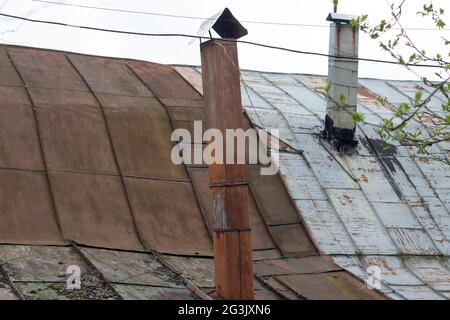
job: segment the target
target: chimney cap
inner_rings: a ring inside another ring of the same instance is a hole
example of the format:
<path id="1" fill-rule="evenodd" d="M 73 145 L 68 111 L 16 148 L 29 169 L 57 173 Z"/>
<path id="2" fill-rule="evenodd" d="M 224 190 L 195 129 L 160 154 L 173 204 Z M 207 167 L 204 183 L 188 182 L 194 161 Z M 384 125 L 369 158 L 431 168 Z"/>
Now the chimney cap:
<path id="1" fill-rule="evenodd" d="M 337 13 L 331 12 L 333 13 L 329 13 L 326 20 L 332 22 L 343 23 L 350 24 L 352 20 L 357 19 L 358 17 L 358 16 L 343 14 Z"/>
<path id="2" fill-rule="evenodd" d="M 223 38 L 238 39 L 248 34 L 247 29 L 243 27 L 241 23 L 236 19 L 228 8 L 225 8 L 214 15 L 210 18 L 205 20 L 200 27 L 196 35 L 204 36 L 212 29 L 217 32 L 218 35 Z"/>

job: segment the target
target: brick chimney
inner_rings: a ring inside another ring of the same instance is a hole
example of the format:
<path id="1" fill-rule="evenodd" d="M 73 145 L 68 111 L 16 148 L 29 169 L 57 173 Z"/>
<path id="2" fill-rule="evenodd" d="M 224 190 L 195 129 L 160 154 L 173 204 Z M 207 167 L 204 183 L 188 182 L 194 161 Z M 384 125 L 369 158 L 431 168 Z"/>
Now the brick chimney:
<path id="1" fill-rule="evenodd" d="M 353 27 L 351 21 L 358 17 L 335 13 L 330 13 L 326 20 L 331 22 L 330 28 L 329 51 L 329 65 L 328 78 L 329 88 L 327 100 L 327 112 L 325 120 L 325 130 L 324 135 L 339 147 L 346 145 L 356 146 L 357 142 L 354 138 L 356 125 L 352 118 L 352 114 L 357 111 L 358 62 L 356 59 L 351 58 L 358 58 L 358 42 L 359 30 L 357 26 Z"/>
<path id="2" fill-rule="evenodd" d="M 215 164 L 208 167 L 211 188 L 213 196 L 213 236 L 216 291 L 219 296 L 225 299 L 253 299 L 253 268 L 248 193 L 248 169 L 246 164 Z M 201 44 L 202 74 L 205 99 L 207 103 L 206 115 L 208 128 L 215 128 L 222 132 L 224 144 L 223 153 L 223 163 L 227 157 L 227 150 L 226 145 L 235 141 L 227 141 L 225 129 L 243 129 L 243 118 L 240 87 L 240 75 L 236 42 L 230 41 L 248 33 L 233 16 L 229 10 L 225 9 L 222 13 L 215 15 L 213 21 L 207 20 L 201 29 L 206 30 L 205 26 L 209 26 L 225 39 L 213 39 Z"/>

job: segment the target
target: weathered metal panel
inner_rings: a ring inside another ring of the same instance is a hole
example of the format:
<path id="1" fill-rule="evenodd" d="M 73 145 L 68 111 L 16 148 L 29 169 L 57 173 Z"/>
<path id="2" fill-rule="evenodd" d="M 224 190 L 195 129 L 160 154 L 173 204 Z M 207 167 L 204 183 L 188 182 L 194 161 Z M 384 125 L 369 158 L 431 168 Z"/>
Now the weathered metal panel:
<path id="1" fill-rule="evenodd" d="M 274 259 L 254 262 L 254 273 L 260 276 L 278 275 L 301 274 L 322 273 L 324 272 L 339 271 L 343 269 L 336 265 L 330 257 L 314 256 L 309 257 L 278 259 Z"/>
<path id="2" fill-rule="evenodd" d="M 359 79 L 359 83 L 380 97 L 385 98 L 391 103 L 395 104 L 404 103 L 404 102 L 408 103 L 409 101 L 408 97 L 402 94 L 390 86 L 387 82 L 383 80 L 373 79 Z"/>
<path id="3" fill-rule="evenodd" d="M 245 109 L 249 117 L 251 122 L 255 124 L 257 127 L 261 127 L 265 129 L 279 129 L 279 135 L 273 134 L 283 141 L 294 147 L 298 146 L 297 145 L 295 137 L 291 131 L 289 125 L 282 115 L 278 111 L 274 110 L 260 109 L 250 108 L 246 107 Z"/>
<path id="4" fill-rule="evenodd" d="M 291 114 L 293 115 L 288 115 L 287 120 L 293 133 L 297 134 L 300 133 L 320 133 L 324 127 L 323 121 L 320 121 L 318 117 L 314 116 L 301 115 L 297 115 Z"/>
<path id="5" fill-rule="evenodd" d="M 40 106 L 38 109 L 38 121 L 40 129 L 42 144 L 45 152 L 47 165 L 48 169 L 54 169 L 72 171 L 86 171 L 104 173 L 117 173 L 117 170 L 112 151 L 107 131 L 102 114 L 98 111 L 78 106 L 69 107 L 63 106 L 56 107 L 52 106 Z"/>
<path id="6" fill-rule="evenodd" d="M 33 111 L 31 107 L 24 105 L 4 103 L 0 88 L 0 166 L 5 167 L 40 170 L 43 170 L 44 167 L 39 147 L 39 143 Z"/>
<path id="7" fill-rule="evenodd" d="M 303 199 L 320 200 L 326 200 L 327 198 L 313 173 L 303 158 L 299 154 L 281 153 L 279 154 L 280 164 L 280 173 L 286 184 L 292 199 L 297 200 Z"/>
<path id="8" fill-rule="evenodd" d="M 125 178 L 125 183 L 134 213 L 136 223 L 142 239 L 147 244 L 152 248 L 160 252 L 188 255 L 212 255 L 212 244 L 208 234 L 191 184 L 189 183 L 172 182 L 157 180 Z"/>
<path id="9" fill-rule="evenodd" d="M 86 85 L 79 75 L 67 59 L 65 53 L 59 52 L 35 49 L 11 47 L 7 49 L 14 64 L 17 68 L 27 87 L 33 87 L 53 89 L 61 89 L 85 91 L 89 91 Z"/>
<path id="10" fill-rule="evenodd" d="M 267 79 L 277 86 L 290 85 L 294 86 L 299 84 L 298 83 L 294 78 L 292 78 L 290 74 L 274 73 L 260 73 L 261 76 Z"/>
<path id="11" fill-rule="evenodd" d="M 0 230 L 0 242 L 4 243 L 39 244 L 59 244 L 64 243 L 57 225 L 56 216 L 52 206 L 48 185 L 45 174 L 36 172 L 11 170 L 0 169 L 0 184 L 2 187 L 0 194 L 0 213 L 1 217 Z"/>
<path id="12" fill-rule="evenodd" d="M 0 47 L 0 74 L 2 74 L 2 76 L 0 80 L 0 85 L 15 86 L 19 86 L 23 85 L 21 78 L 20 78 L 8 57 L 6 49 L 4 47 Z"/>
<path id="13" fill-rule="evenodd" d="M 271 105 L 264 99 L 259 95 L 249 86 L 245 83 L 241 86 L 241 91 L 242 105 L 245 107 L 250 107 L 268 109 L 273 109 L 275 108 Z"/>
<path id="14" fill-rule="evenodd" d="M 442 203 L 436 198 L 424 198 L 428 200 L 424 200 L 421 198 L 408 198 L 407 200 L 410 207 L 417 218 L 421 223 L 433 241 L 435 245 L 443 254 L 450 255 L 450 229 L 449 216 Z"/>
<path id="15" fill-rule="evenodd" d="M 365 288 L 362 282 L 361 282 L 347 273 L 338 271 L 319 274 L 297 275 L 293 275 L 277 276 L 276 278 L 303 297 L 307 299 L 322 300 L 332 299 L 333 300 L 350 300 L 383 299 L 383 297 L 375 291 Z"/>
<path id="16" fill-rule="evenodd" d="M 25 88 L 21 87 L 14 87 L 0 86 L 0 96 L 2 105 L 20 105 L 31 106 L 31 103 L 27 95 Z"/>
<path id="17" fill-rule="evenodd" d="M 73 107 L 86 108 L 99 111 L 101 110 L 96 98 L 91 92 L 68 90 L 61 90 L 34 88 L 27 88 L 30 95 L 34 105 L 38 107 L 43 105 L 46 106 L 52 106 L 56 108 Z"/>
<path id="18" fill-rule="evenodd" d="M 186 257 L 178 256 L 164 255 L 160 257 L 167 263 L 178 273 L 184 278 L 189 280 L 196 284 L 198 287 L 207 288 L 215 288 L 214 263 L 213 259 L 206 258 Z"/>
<path id="19" fill-rule="evenodd" d="M 383 169 L 376 158 L 359 156 L 360 155 L 346 156 L 346 160 L 353 174 L 357 179 L 361 187 L 369 201 L 388 202 L 398 202 L 401 201 L 391 186 L 383 171 Z"/>
<path id="20" fill-rule="evenodd" d="M 156 287 L 135 285 L 121 284 L 113 284 L 113 287 L 124 300 L 195 300 L 196 298 L 189 289 L 183 288 L 172 288 Z"/>
<path id="21" fill-rule="evenodd" d="M 335 188 L 356 189 L 358 186 L 351 176 L 349 171 L 345 167 L 346 163 L 339 159 L 337 155 L 328 152 L 321 144 L 318 137 L 308 134 L 297 134 L 296 136 L 299 146 L 304 152 L 305 157 L 315 174 L 320 184 L 324 188 Z"/>
<path id="22" fill-rule="evenodd" d="M 269 226 L 269 230 L 275 243 L 276 243 L 278 248 L 280 249 L 284 256 L 299 256 L 314 255 L 316 254 L 316 250 L 313 244 L 309 238 L 304 228 L 301 224 L 288 224 L 290 225 Z"/>
<path id="23" fill-rule="evenodd" d="M 328 201 L 308 200 L 296 200 L 295 202 L 300 214 L 305 222 L 306 226 L 310 231 L 315 242 L 318 246 L 320 250 L 327 254 L 353 254 L 358 252 L 345 228 Z"/>
<path id="24" fill-rule="evenodd" d="M 203 94 L 203 90 L 202 77 L 200 72 L 196 69 L 192 67 L 186 66 L 174 66 L 173 68 L 188 82 L 201 94 Z"/>
<path id="25" fill-rule="evenodd" d="M 378 256 L 365 256 L 360 259 L 366 269 L 370 266 L 377 266 L 380 270 L 380 279 L 381 281 L 390 285 L 424 285 L 424 283 L 419 279 L 407 268 L 405 266 L 403 262 L 400 257 Z"/>
<path id="26" fill-rule="evenodd" d="M 445 165 L 440 161 L 429 158 L 417 158 L 415 161 L 431 184 L 433 188 L 438 189 L 450 189 L 450 166 Z"/>
<path id="27" fill-rule="evenodd" d="M 277 175 L 260 175 L 260 166 L 249 166 L 249 178 L 250 188 L 266 224 L 270 225 L 291 224 L 300 222 L 298 214 L 279 176 Z"/>
<path id="28" fill-rule="evenodd" d="M 395 243 L 398 247 L 402 254 L 432 255 L 440 253 L 429 236 L 424 229 L 419 229 L 396 228 L 388 228 L 389 233 Z"/>
<path id="29" fill-rule="evenodd" d="M 202 99 L 202 97 L 197 90 L 194 89 L 176 70 L 169 66 L 165 65 L 134 61 L 127 61 L 127 63 L 136 74 L 155 95 L 159 98 L 193 99 Z"/>
<path id="30" fill-rule="evenodd" d="M 50 179 L 59 219 L 65 238 L 83 244 L 100 247 L 133 250 L 143 250 L 136 233 L 134 223 L 127 202 L 125 193 L 119 177 L 113 176 L 56 172 L 50 172 Z"/>
<path id="31" fill-rule="evenodd" d="M 116 59 L 112 59 L 79 55 L 69 54 L 68 57 L 78 71 L 88 84 L 91 90 L 97 93 L 101 93 L 132 96 L 142 96 L 149 97 L 153 95 L 145 86 L 127 67 L 123 61 Z"/>
<path id="32" fill-rule="evenodd" d="M 440 258 L 436 257 L 405 257 L 404 259 L 406 266 L 420 278 L 424 282 L 431 287 L 436 290 L 443 291 L 450 291 L 450 271 L 440 262 Z"/>
<path id="33" fill-rule="evenodd" d="M 389 236 L 388 232 L 378 219 L 375 213 L 372 209 L 369 202 L 365 200 L 363 193 L 359 190 L 328 189 L 327 192 L 337 212 L 359 249 L 365 254 L 397 254 L 398 251 Z"/>
<path id="34" fill-rule="evenodd" d="M 429 94 L 420 82 L 406 81 L 388 81 L 389 84 L 406 95 L 413 100 L 415 99 L 416 92 L 423 92 L 423 99 L 428 98 Z M 431 110 L 436 111 L 442 111 L 442 101 L 433 96 L 432 96 L 430 100 L 427 105 Z"/>
<path id="35" fill-rule="evenodd" d="M 430 287 L 426 286 L 391 286 L 394 291 L 409 300 L 445 300 L 445 298 L 441 295 L 432 290 Z"/>
<path id="36" fill-rule="evenodd" d="M 181 278 L 162 265 L 152 254 L 100 249 L 86 248 L 82 247 L 81 250 L 85 256 L 89 259 L 108 281 L 116 283 L 126 284 L 147 285 L 170 287 L 183 287 Z"/>
<path id="37" fill-rule="evenodd" d="M 82 274 L 89 272 L 89 270 L 76 252 L 70 247 L 40 246 L 4 245 L 0 246 L 0 258 L 9 276 L 13 282 L 57 282 L 66 283 L 68 275 L 65 273 L 68 266 L 75 265 L 79 266 Z"/>
<path id="38" fill-rule="evenodd" d="M 372 202 L 372 205 L 380 218 L 385 227 L 406 228 L 422 229 L 422 226 L 417 219 L 407 204 L 403 203 L 394 203 L 376 202 Z"/>
<path id="39" fill-rule="evenodd" d="M 325 76 L 311 75 L 303 74 L 300 74 L 292 76 L 299 81 L 307 87 L 315 91 L 323 92 L 327 85 L 327 77 Z"/>
<path id="40" fill-rule="evenodd" d="M 303 105 L 308 110 L 312 112 L 326 112 L 326 105 L 327 105 L 326 101 L 322 96 L 308 88 L 298 83 L 295 85 L 282 85 L 279 87 L 290 95 L 297 101 Z"/>
<path id="41" fill-rule="evenodd" d="M 187 176 L 183 166 L 174 164 L 171 159 L 171 150 L 174 144 L 170 140 L 172 130 L 166 110 L 160 105 L 156 108 L 142 108 L 128 107 L 108 109 L 106 115 L 118 161 L 122 174 L 128 176 L 151 177 L 179 179 L 187 180 Z"/>

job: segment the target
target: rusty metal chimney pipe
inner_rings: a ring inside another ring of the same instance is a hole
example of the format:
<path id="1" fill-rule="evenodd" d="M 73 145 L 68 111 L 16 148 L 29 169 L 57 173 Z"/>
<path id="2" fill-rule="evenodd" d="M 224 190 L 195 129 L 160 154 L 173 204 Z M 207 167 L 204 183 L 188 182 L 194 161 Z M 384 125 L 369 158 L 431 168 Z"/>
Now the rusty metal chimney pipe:
<path id="1" fill-rule="evenodd" d="M 219 296 L 225 299 L 254 299 L 251 234 L 249 218 L 248 185 L 248 169 L 246 164 L 211 164 L 208 169 L 213 198 L 213 232 L 216 291 Z M 224 141 L 223 155 L 225 160 L 227 155 L 226 144 L 235 142 L 226 140 L 225 130 L 243 128 L 243 122 L 237 49 L 236 43 L 214 39 L 201 44 L 202 74 L 205 99 L 207 103 L 206 119 L 208 128 L 217 128 L 222 132 Z"/>

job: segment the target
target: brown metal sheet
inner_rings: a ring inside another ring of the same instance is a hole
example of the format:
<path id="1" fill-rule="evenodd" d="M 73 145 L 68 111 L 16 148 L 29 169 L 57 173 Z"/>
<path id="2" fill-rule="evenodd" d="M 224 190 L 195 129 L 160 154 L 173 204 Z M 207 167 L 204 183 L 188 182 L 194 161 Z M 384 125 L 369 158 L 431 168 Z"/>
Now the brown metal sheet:
<path id="1" fill-rule="evenodd" d="M 103 116 L 100 111 L 97 111 L 90 108 L 83 108 L 80 106 L 60 106 L 56 108 L 53 106 L 43 105 L 38 108 L 38 120 L 41 136 L 42 143 L 45 153 L 47 165 L 49 169 L 106 173 L 118 173 Z"/>
<path id="2" fill-rule="evenodd" d="M 114 289 L 117 291 L 124 300 L 195 300 L 196 298 L 193 294 L 189 289 L 156 287 L 146 286 L 120 284 L 113 284 Z"/>
<path id="3" fill-rule="evenodd" d="M 96 96 L 99 100 L 100 104 L 105 108 L 121 108 L 125 107 L 130 108 L 162 108 L 161 103 L 156 98 L 152 97 L 125 96 L 120 96 L 109 94 L 96 94 Z"/>
<path id="4" fill-rule="evenodd" d="M 126 62 L 142 80 L 152 91 L 157 96 L 160 98 L 193 99 L 202 99 L 202 97 L 184 78 L 180 76 L 176 70 L 169 66 L 158 64 L 133 61 Z"/>
<path id="5" fill-rule="evenodd" d="M 187 255 L 212 255 L 212 244 L 205 225 L 191 184 L 189 183 L 171 182 L 159 180 L 125 178 L 128 193 L 134 212 L 138 228 L 145 243 L 154 249 L 160 252 Z"/>
<path id="6" fill-rule="evenodd" d="M 65 53 L 53 51 L 25 48 L 10 47 L 7 49 L 13 62 L 17 68 L 25 83 L 28 87 L 32 87 L 73 90 L 88 91 L 87 86 L 67 59 Z"/>
<path id="7" fill-rule="evenodd" d="M 202 121 L 204 124 L 205 118 L 205 112 L 203 108 L 180 107 L 167 107 L 169 114 L 171 120 L 186 121 Z"/>
<path id="8" fill-rule="evenodd" d="M 260 175 L 260 166 L 249 166 L 249 182 L 252 193 L 260 209 L 266 223 L 269 225 L 288 224 L 301 222 L 300 221 L 298 214 L 279 176 L 277 175 Z"/>
<path id="9" fill-rule="evenodd" d="M 250 224 L 252 231 L 252 244 L 253 250 L 273 249 L 275 246 L 269 234 L 265 223 L 260 214 L 257 206 L 253 197 L 249 194 Z M 209 177 L 207 168 L 189 168 L 192 177 L 193 183 L 197 191 L 200 201 L 205 213 L 207 224 L 212 231 L 212 193 L 209 187 Z"/>
<path id="10" fill-rule="evenodd" d="M 26 105 L 10 104 L 6 104 L 2 102 L 1 92 L 0 94 L 0 166 L 5 167 L 29 169 L 40 170 L 44 169 L 41 153 L 39 148 L 39 144 L 34 115 L 32 108 Z"/>
<path id="11" fill-rule="evenodd" d="M 2 45 L 0 48 L 0 74 L 2 75 L 0 78 L 0 85 L 15 86 L 22 86 L 23 84 L 21 79 L 17 73 L 10 60 L 4 47 Z"/>
<path id="12" fill-rule="evenodd" d="M 88 174 L 81 174 L 57 172 L 51 172 L 50 177 L 56 205 L 62 229 L 65 237 L 78 243 L 99 247 L 134 250 L 143 250 L 138 239 L 132 217 L 127 203 L 125 194 L 119 177 Z"/>
<path id="13" fill-rule="evenodd" d="M 338 271 L 340 272 L 333 272 L 317 274 L 295 275 L 288 275 L 275 277 L 280 281 L 299 294 L 309 300 L 370 300 L 374 299 L 379 300 L 383 300 L 383 297 L 375 291 L 365 288 L 363 283 L 348 274 L 349 273 Z"/>
<path id="14" fill-rule="evenodd" d="M 270 232 L 275 242 L 280 249 L 284 256 L 298 256 L 313 255 L 317 254 L 316 249 L 307 234 L 304 228 L 301 224 L 288 224 L 290 225 L 269 226 Z"/>
<path id="15" fill-rule="evenodd" d="M 88 248 L 80 247 L 81 251 L 89 260 L 102 274 L 110 282 L 125 284 L 148 285 L 170 287 L 185 287 L 182 284 L 182 279 L 160 263 L 152 254 L 112 250 Z"/>
<path id="16" fill-rule="evenodd" d="M 64 243 L 57 225 L 56 216 L 52 206 L 46 178 L 43 173 L 0 169 L 0 184 L 1 188 L 0 195 L 0 243 L 41 244 L 62 244 Z"/>
<path id="17" fill-rule="evenodd" d="M 267 249 L 263 250 L 253 250 L 252 255 L 252 257 L 253 261 L 266 260 L 271 259 L 275 259 L 282 258 L 282 256 L 279 250 L 277 249 Z"/>
<path id="18" fill-rule="evenodd" d="M 112 108 L 107 110 L 106 115 L 118 161 L 123 175 L 132 176 L 165 178 L 187 180 L 187 175 L 183 165 L 175 165 L 171 159 L 171 152 L 174 145 L 170 140 L 172 130 L 166 110 L 161 105 L 153 108 L 138 108 L 134 107 Z"/>
<path id="19" fill-rule="evenodd" d="M 90 92 L 67 90 L 41 89 L 42 88 L 28 88 L 28 92 L 29 92 L 34 105 L 39 106 L 46 105 L 58 107 L 67 107 L 90 108 L 96 110 L 100 110 L 98 103 L 94 95 Z"/>
<path id="20" fill-rule="evenodd" d="M 261 276 L 276 275 L 301 274 L 319 273 L 343 270 L 335 264 L 331 258 L 324 256 L 311 256 L 309 257 L 278 259 L 274 259 L 254 262 L 254 273 Z"/>
<path id="21" fill-rule="evenodd" d="M 204 99 L 187 99 L 167 98 L 160 98 L 161 103 L 169 107 L 183 107 L 200 108 L 204 108 L 206 105 Z"/>
<path id="22" fill-rule="evenodd" d="M 153 96 L 152 94 L 138 78 L 128 68 L 123 61 L 116 59 L 70 54 L 69 53 L 68 58 L 86 81 L 92 91 L 96 93 L 104 93 L 118 95 L 149 97 Z"/>
<path id="23" fill-rule="evenodd" d="M 30 106 L 31 104 L 26 91 L 23 87 L 14 87 L 0 86 L 0 101 L 2 105 L 13 104 L 19 104 L 26 105 Z"/>

